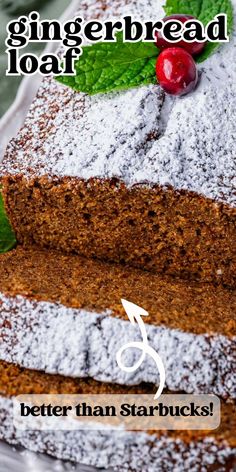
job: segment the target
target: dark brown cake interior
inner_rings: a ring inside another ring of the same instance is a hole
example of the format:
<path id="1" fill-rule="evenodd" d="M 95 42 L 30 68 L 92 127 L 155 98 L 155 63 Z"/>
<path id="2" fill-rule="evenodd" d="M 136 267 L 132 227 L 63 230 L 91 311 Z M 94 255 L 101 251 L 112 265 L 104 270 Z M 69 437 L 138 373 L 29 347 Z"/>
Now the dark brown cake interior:
<path id="1" fill-rule="evenodd" d="M 147 310 L 150 314 L 144 321 L 156 325 L 161 325 L 197 334 L 204 333 L 219 333 L 230 337 L 235 336 L 236 318 L 236 292 L 219 286 L 215 287 L 209 284 L 200 284 L 188 282 L 148 273 L 137 269 L 91 260 L 74 255 L 67 255 L 34 247 L 23 248 L 18 245 L 18 248 L 0 257 L 0 291 L 12 296 L 21 295 L 44 301 L 59 302 L 67 306 L 78 308 L 85 308 L 99 312 L 108 309 L 112 311 L 112 315 L 127 319 L 127 316 L 121 304 L 121 298 L 131 301 Z"/>
<path id="2" fill-rule="evenodd" d="M 73 178 L 53 178 L 49 176 L 24 178 L 20 173 L 14 175 L 4 175 L 3 180 L 3 194 L 7 211 L 19 241 L 27 247 L 33 243 L 46 247 L 80 254 L 87 257 L 94 257 L 102 260 L 128 264 L 132 266 L 158 273 L 181 277 L 190 280 L 219 283 L 232 287 L 236 285 L 236 233 L 235 229 L 236 219 L 235 209 L 220 204 L 190 192 L 159 188 L 139 187 L 127 188 L 116 180 L 106 181 L 91 178 L 88 182 Z M 14 156 L 8 154 L 5 160 L 14 161 Z"/>

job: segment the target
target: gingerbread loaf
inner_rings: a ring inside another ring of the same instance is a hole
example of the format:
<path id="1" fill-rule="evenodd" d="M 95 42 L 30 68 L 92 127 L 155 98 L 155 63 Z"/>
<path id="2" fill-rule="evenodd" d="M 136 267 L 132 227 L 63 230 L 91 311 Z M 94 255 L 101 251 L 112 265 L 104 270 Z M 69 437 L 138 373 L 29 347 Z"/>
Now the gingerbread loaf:
<path id="1" fill-rule="evenodd" d="M 205 284 L 188 283 L 131 268 L 86 259 L 76 255 L 64 255 L 57 252 L 30 247 L 26 249 L 19 247 L 0 257 L 0 278 L 1 282 L 0 305 L 0 359 L 32 369 L 36 369 L 51 373 L 77 377 L 92 377 L 101 381 L 132 385 L 142 382 L 160 383 L 157 368 L 151 357 L 147 356 L 140 369 L 131 374 L 122 371 L 117 364 L 116 355 L 119 349 L 128 342 L 140 340 L 140 328 L 131 324 L 122 306 L 121 298 L 134 302 L 150 314 L 144 319 L 150 345 L 161 355 L 166 371 L 166 385 L 169 390 L 193 393 L 214 393 L 224 398 L 236 398 L 236 343 L 235 330 L 236 292 Z M 132 365 L 139 359 L 140 353 L 137 349 L 130 349 L 124 352 L 124 361 L 126 365 Z"/>
<path id="2" fill-rule="evenodd" d="M 107 468 L 121 472 L 162 472 L 166 471 L 181 472 L 188 472 L 192 470 L 196 472 L 233 472 L 236 458 L 235 413 L 235 404 L 222 403 L 221 411 L 222 419 L 220 427 L 213 431 L 166 431 L 132 432 L 124 431 L 120 432 L 110 431 L 75 431 L 21 431 L 14 428 L 12 420 L 12 400 L 16 395 L 28 393 L 41 394 L 92 394 L 98 394 L 133 393 L 140 394 L 153 392 L 153 387 L 144 384 L 137 387 L 124 387 L 96 382 L 90 379 L 77 380 L 60 376 L 48 375 L 39 372 L 23 369 L 0 361 L 0 438 L 14 445 L 22 446 L 37 452 L 43 452 L 58 458 L 93 466 Z"/>
<path id="3" fill-rule="evenodd" d="M 5 206 L 19 242 L 27 246 L 32 243 L 101 259 L 124 263 L 152 271 L 207 282 L 221 283 L 233 287 L 236 282 L 236 202 L 235 194 L 236 152 L 236 87 L 235 32 L 231 41 L 200 66 L 201 80 L 197 90 L 186 97 L 174 99 L 165 95 L 158 85 L 147 86 L 120 93 L 113 93 L 91 97 L 71 90 L 50 78 L 44 80 L 31 107 L 22 129 L 9 145 L 1 170 Z M 165 15 L 159 0 L 131 0 L 88 0 L 78 3 L 78 11 L 85 19 L 119 17 L 130 13 L 141 19 L 161 18 Z"/>

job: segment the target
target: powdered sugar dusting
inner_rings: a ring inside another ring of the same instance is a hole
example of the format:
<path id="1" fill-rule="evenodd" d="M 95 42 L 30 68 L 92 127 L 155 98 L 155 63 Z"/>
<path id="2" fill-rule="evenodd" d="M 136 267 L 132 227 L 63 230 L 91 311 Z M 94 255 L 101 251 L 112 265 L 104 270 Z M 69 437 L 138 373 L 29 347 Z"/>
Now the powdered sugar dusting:
<path id="1" fill-rule="evenodd" d="M 145 143 L 148 135 L 154 135 L 158 132 L 157 125 L 163 99 L 163 96 L 159 88 L 147 87 L 129 91 L 125 94 L 105 94 L 102 100 L 98 97 L 92 98 L 84 97 L 84 108 L 85 112 L 79 121 L 79 130 L 83 129 L 83 133 L 75 136 L 75 130 L 78 124 L 75 119 L 71 119 L 65 138 L 64 127 L 64 116 L 60 112 L 56 119 L 56 125 L 57 131 L 53 137 L 54 145 L 64 158 L 58 160 L 58 154 L 54 154 L 54 161 L 53 168 L 57 175 L 79 176 L 85 179 L 96 176 L 103 177 L 121 177 L 133 172 L 134 168 L 131 164 L 130 157 L 133 156 L 134 160 L 133 164 L 144 160 L 144 152 L 148 153 L 152 144 L 153 138 Z M 50 152 L 51 143 L 50 139 L 44 143 L 44 150 L 46 157 Z M 99 159 L 102 154 L 103 159 Z"/>
<path id="2" fill-rule="evenodd" d="M 165 0 L 157 0 L 159 1 L 151 0 L 100 0 L 96 1 L 92 0 L 83 0 L 78 2 L 78 13 L 83 12 L 84 19 L 89 19 L 99 17 L 106 19 L 116 18 L 131 15 L 136 19 L 140 21 L 150 21 L 151 18 L 154 21 L 164 17 L 165 11 L 164 13 L 163 5 L 165 5 Z"/>
<path id="3" fill-rule="evenodd" d="M 157 385 L 159 380 L 156 366 L 152 358 L 147 357 L 139 370 L 131 374 L 124 373 L 118 366 L 116 359 L 116 354 L 123 345 L 129 342 L 140 339 L 139 329 L 133 326 L 129 322 L 112 317 L 109 312 L 99 313 L 94 313 L 84 310 L 68 308 L 60 304 L 33 301 L 20 296 L 14 298 L 0 295 L 1 304 L 0 311 L 1 342 L 0 347 L 0 359 L 17 364 L 26 368 L 43 370 L 48 373 L 55 373 L 75 377 L 91 377 L 101 381 L 132 385 L 147 381 Z M 196 335 L 161 326 L 146 325 L 150 345 L 161 355 L 166 371 L 166 386 L 173 391 L 182 390 L 188 393 L 214 393 L 223 397 L 229 397 L 236 398 L 236 339 L 231 339 L 221 335 Z M 141 353 L 135 349 L 126 350 L 124 361 L 125 365 L 134 365 Z"/>
<path id="4" fill-rule="evenodd" d="M 22 446 L 36 452 L 47 453 L 60 459 L 69 460 L 83 464 L 99 467 L 110 468 L 118 472 L 161 472 L 169 470 L 176 472 L 200 472 L 207 472 L 211 466 L 219 472 L 225 472 L 228 461 L 234 459 L 236 451 L 225 442 L 216 442 L 213 437 L 193 441 L 188 444 L 179 439 L 169 438 L 167 434 L 163 434 L 159 437 L 145 433 L 93 431 L 88 432 L 84 431 L 56 431 L 50 432 L 17 430 L 13 427 L 12 414 L 12 400 L 0 396 L 0 438 L 12 444 Z"/>
<path id="5" fill-rule="evenodd" d="M 121 93 L 114 93 L 89 97 L 84 94 L 76 93 L 58 84 L 52 79 L 46 79 L 43 84 L 29 114 L 24 127 L 17 140 L 10 145 L 3 167 L 3 172 L 17 173 L 22 172 L 29 177 L 33 173 L 58 177 L 71 176 L 86 179 L 91 177 L 106 178 L 118 177 L 128 186 L 145 183 L 166 186 L 193 191 L 218 201 L 226 202 L 232 206 L 236 206 L 236 145 L 235 141 L 236 127 L 236 37 L 235 32 L 233 39 L 218 52 L 201 65 L 201 81 L 196 91 L 186 97 L 174 99 L 165 96 L 158 86 L 147 86 Z M 155 0 L 145 0 L 128 2 L 124 0 L 104 1 L 89 0 L 80 4 L 79 12 L 87 18 L 108 18 L 129 14 L 145 19 L 157 19 L 163 16 L 162 3 Z M 164 127 L 162 107 L 168 101 L 168 117 L 164 117 Z M 232 1 L 236 8 L 236 0 Z"/>

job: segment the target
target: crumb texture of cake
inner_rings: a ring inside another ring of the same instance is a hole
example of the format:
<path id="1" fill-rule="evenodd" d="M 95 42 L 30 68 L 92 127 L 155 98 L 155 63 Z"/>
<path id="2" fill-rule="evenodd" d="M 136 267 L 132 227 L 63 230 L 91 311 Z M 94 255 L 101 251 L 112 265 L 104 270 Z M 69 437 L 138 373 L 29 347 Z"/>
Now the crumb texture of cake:
<path id="1" fill-rule="evenodd" d="M 19 248 L 0 257 L 1 286 L 0 303 L 0 359 L 29 368 L 76 377 L 92 377 L 98 380 L 123 384 L 138 384 L 143 381 L 157 384 L 159 380 L 156 365 L 148 355 L 139 370 L 131 374 L 121 371 L 116 360 L 116 353 L 126 343 L 140 339 L 140 329 L 129 322 L 121 304 L 121 297 L 137 303 L 151 313 L 147 319 L 146 328 L 150 345 L 160 354 L 166 368 L 166 386 L 173 391 L 185 391 L 189 393 L 214 393 L 224 398 L 236 398 L 236 348 L 235 325 L 235 293 L 219 287 L 215 288 L 209 285 L 189 284 L 132 269 L 85 259 L 75 255 L 67 256 L 56 252 L 31 248 L 25 249 Z M 135 349 L 129 349 L 124 354 L 125 365 L 134 365 L 141 353 Z"/>
<path id="2" fill-rule="evenodd" d="M 152 393 L 152 387 L 144 385 L 135 388 L 123 387 L 96 382 L 90 379 L 77 380 L 26 370 L 0 361 L 0 438 L 14 445 L 22 446 L 36 452 L 43 452 L 58 458 L 98 467 L 112 468 L 118 472 L 141 472 L 148 470 L 148 472 L 160 472 L 172 470 L 176 472 L 187 472 L 191 469 L 195 472 L 225 471 L 229 472 L 233 471 L 236 455 L 235 418 L 235 405 L 222 403 L 222 417 L 221 426 L 216 430 L 210 432 L 210 437 L 208 431 L 175 431 L 139 432 L 89 431 L 75 431 L 71 432 L 59 431 L 50 432 L 30 431 L 22 431 L 14 429 L 12 419 L 12 397 L 19 393 L 66 393 L 70 394 L 91 393 Z"/>
<path id="3" fill-rule="evenodd" d="M 221 286 L 214 287 L 210 284 L 197 283 L 159 275 L 122 265 L 106 263 L 76 255 L 67 255 L 57 251 L 44 249 L 34 246 L 24 248 L 19 246 L 15 249 L 0 256 L 0 266 L 1 291 L 7 295 L 12 296 L 21 295 L 37 301 L 46 301 L 54 303 L 59 303 L 70 308 L 83 309 L 97 313 L 109 310 L 112 316 L 127 320 L 127 316 L 121 303 L 121 298 L 126 299 L 145 309 L 150 314 L 145 319 L 145 323 L 157 326 L 164 326 L 195 334 L 219 334 L 232 339 L 236 332 L 236 292 Z"/>
<path id="4" fill-rule="evenodd" d="M 235 196 L 236 154 L 236 66 L 235 59 L 236 37 L 234 32 L 232 40 L 201 65 L 201 80 L 196 92 L 180 99 L 165 96 L 157 84 L 121 92 L 89 97 L 58 84 L 53 78 L 44 80 L 31 107 L 23 127 L 16 138 L 11 141 L 1 168 L 3 191 L 5 205 L 19 242 L 27 245 L 33 243 L 70 252 L 76 252 L 86 256 L 128 264 L 152 271 L 208 282 L 222 283 L 234 287 L 236 283 L 236 200 Z M 162 2 L 147 0 L 127 2 L 123 0 L 101 1 L 90 0 L 81 4 L 79 10 L 87 18 L 119 17 L 129 13 L 144 19 L 163 17 Z"/>

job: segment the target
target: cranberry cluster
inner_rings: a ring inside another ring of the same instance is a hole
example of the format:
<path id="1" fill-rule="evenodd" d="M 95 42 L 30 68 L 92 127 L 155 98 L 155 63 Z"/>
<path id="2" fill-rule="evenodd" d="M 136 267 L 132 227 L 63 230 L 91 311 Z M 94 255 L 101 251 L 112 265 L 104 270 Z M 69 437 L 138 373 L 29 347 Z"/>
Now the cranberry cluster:
<path id="1" fill-rule="evenodd" d="M 175 46 L 162 37 L 161 33 L 157 31 L 156 38 L 156 46 L 163 51 L 159 54 L 156 65 L 156 73 L 157 79 L 160 85 L 167 93 L 178 96 L 186 94 L 194 89 L 198 81 L 198 73 L 195 61 L 194 61 L 193 56 L 200 54 L 205 47 L 205 43 L 194 42 L 190 43 L 181 40 L 174 44 Z M 166 17 L 163 21 L 176 19 L 184 23 L 189 20 L 195 18 L 192 16 L 178 14 Z"/>

